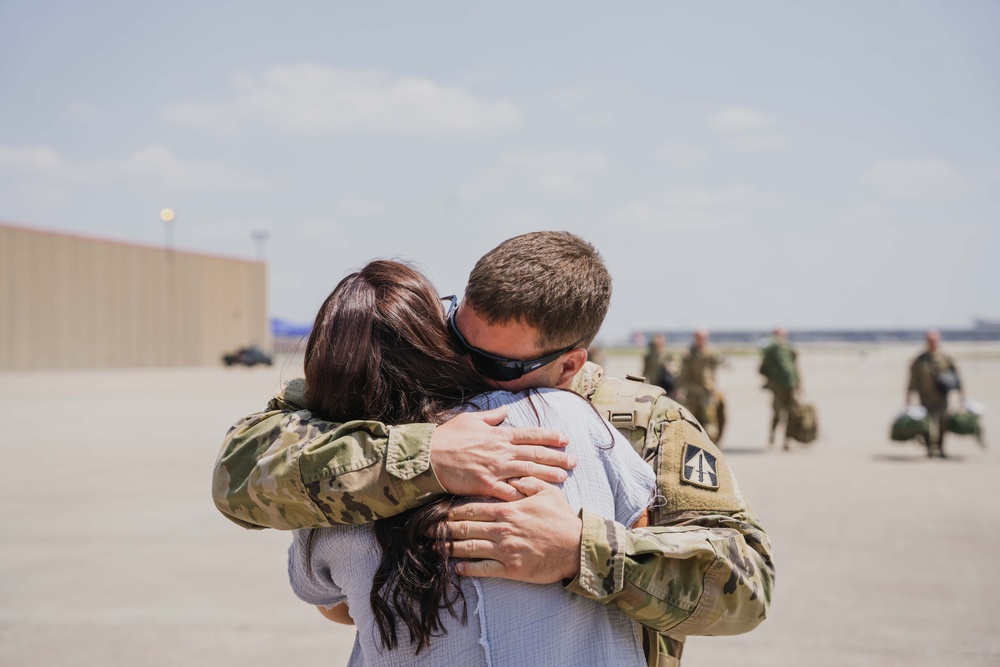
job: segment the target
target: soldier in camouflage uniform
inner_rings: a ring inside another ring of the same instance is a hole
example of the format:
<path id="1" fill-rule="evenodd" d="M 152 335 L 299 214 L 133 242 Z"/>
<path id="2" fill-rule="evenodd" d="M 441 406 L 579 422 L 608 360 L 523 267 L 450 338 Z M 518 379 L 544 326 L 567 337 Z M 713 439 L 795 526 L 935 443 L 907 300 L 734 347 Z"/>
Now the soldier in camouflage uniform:
<path id="1" fill-rule="evenodd" d="M 692 344 L 683 357 L 678 381 L 679 387 L 678 398 L 707 430 L 710 437 L 717 442 L 721 437 L 725 421 L 725 413 L 723 397 L 716 387 L 716 370 L 723 362 L 723 358 L 716 348 L 708 344 L 709 335 L 707 330 L 700 329 L 695 332 Z"/>
<path id="2" fill-rule="evenodd" d="M 800 374 L 798 370 L 797 353 L 788 343 L 787 331 L 780 327 L 774 330 L 771 341 L 762 353 L 762 361 L 759 372 L 766 378 L 765 388 L 771 391 L 773 395 L 772 407 L 773 413 L 769 438 L 769 447 L 774 446 L 776 430 L 783 419 L 786 425 L 786 430 L 783 440 L 783 450 L 790 450 L 787 429 L 788 418 L 797 400 L 796 396 L 800 388 Z"/>
<path id="3" fill-rule="evenodd" d="M 952 390 L 958 390 L 964 401 L 964 393 L 953 358 L 939 351 L 940 333 L 932 329 L 925 336 L 926 350 L 914 359 L 911 365 L 905 403 L 910 404 L 913 395 L 916 395 L 921 405 L 927 409 L 929 422 L 929 433 L 926 439 L 928 457 L 945 457 L 943 442 L 947 426 L 948 393 Z"/>
<path id="4" fill-rule="evenodd" d="M 662 390 L 633 379 L 606 379 L 598 366 L 586 362 L 569 384 L 620 429 L 657 472 L 658 503 L 651 511 L 650 527 L 632 529 L 582 510 L 576 517 L 561 498 L 544 492 L 507 503 L 475 503 L 459 506 L 451 523 L 456 557 L 476 559 L 460 563 L 462 575 L 493 576 L 543 584 L 562 580 L 562 574 L 553 575 L 551 563 L 573 560 L 576 574 L 562 582 L 569 591 L 619 609 L 646 627 L 651 664 L 678 665 L 685 635 L 737 634 L 753 629 L 767 616 L 773 587 L 774 567 L 768 538 L 744 498 L 723 457 L 691 413 L 665 396 Z M 526 475 L 558 463 L 553 458 L 538 462 L 512 461 L 508 438 L 485 424 L 499 422 L 496 414 L 483 421 L 471 414 L 462 414 L 443 424 L 386 425 L 366 420 L 339 425 L 314 419 L 303 407 L 303 382 L 292 382 L 261 412 L 246 417 L 229 430 L 215 469 L 212 492 L 218 509 L 242 527 L 291 529 L 367 522 L 420 505 L 444 493 L 503 496 L 504 487 L 495 477 Z M 558 294 L 545 296 L 544 284 L 552 272 L 552 262 L 538 258 L 545 253 L 572 255 L 583 241 L 569 234 L 544 232 L 511 239 L 481 259 L 471 277 L 464 302 L 455 321 L 469 348 L 494 359 L 533 359 L 548 349 L 539 328 L 532 325 L 563 300 Z M 510 290 L 523 313 L 516 320 L 489 322 L 479 313 L 483 290 Z M 484 450 L 505 457 L 493 464 L 494 476 L 443 474 L 446 458 L 468 459 L 470 467 L 489 467 L 479 455 Z M 553 541 L 551 526 L 575 522 L 581 530 L 568 544 Z M 532 385 L 531 374 L 548 372 L 540 368 L 499 386 L 513 390 Z M 513 274 L 505 288 L 486 278 L 489 267 Z M 520 434 L 519 439 L 553 442 L 549 433 Z M 589 293 L 593 288 L 570 279 L 562 284 Z M 541 294 L 524 295 L 530 283 L 543 284 Z M 537 273 L 528 281 L 524 271 Z"/>
<path id="5" fill-rule="evenodd" d="M 675 379 L 673 366 L 674 362 L 673 356 L 666 348 L 667 338 L 662 334 L 655 334 L 650 341 L 645 355 L 642 375 L 649 383 L 663 388 L 668 396 L 672 396 L 675 388 Z"/>

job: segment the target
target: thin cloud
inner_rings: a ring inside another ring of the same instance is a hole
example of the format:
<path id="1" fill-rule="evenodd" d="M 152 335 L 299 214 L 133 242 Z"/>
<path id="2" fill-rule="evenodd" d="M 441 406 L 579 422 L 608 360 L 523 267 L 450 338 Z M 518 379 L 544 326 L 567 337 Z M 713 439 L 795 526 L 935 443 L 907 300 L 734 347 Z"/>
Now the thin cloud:
<path id="1" fill-rule="evenodd" d="M 506 185 L 525 179 L 531 184 L 543 190 L 559 194 L 577 194 L 583 192 L 594 177 L 609 168 L 609 160 L 603 153 L 592 151 L 521 151 L 505 154 L 501 160 L 498 172 L 493 175 Z"/>
<path id="2" fill-rule="evenodd" d="M 736 205 L 742 206 L 762 203 L 762 195 L 755 190 L 745 185 L 734 185 L 721 188 L 693 188 L 669 190 L 661 196 L 661 201 L 668 206 L 709 208 Z"/>
<path id="3" fill-rule="evenodd" d="M 680 230 L 690 231 L 710 229 L 720 229 L 743 224 L 745 220 L 742 214 L 728 211 L 707 210 L 703 209 L 665 206 L 660 203 L 651 204 L 638 202 L 627 206 L 613 216 L 613 221 L 618 224 L 629 225 L 645 231 Z"/>
<path id="4" fill-rule="evenodd" d="M 723 109 L 712 115 L 709 119 L 710 126 L 724 132 L 742 132 L 759 130 L 773 125 L 774 121 L 772 117 L 759 110 L 745 106 L 731 106 Z"/>
<path id="5" fill-rule="evenodd" d="M 187 233 L 191 236 L 203 239 L 217 239 L 231 246 L 236 239 L 244 242 L 248 253 L 253 245 L 251 234 L 260 231 L 271 234 L 272 222 L 250 219 L 228 219 L 230 220 L 200 221 L 197 225 L 193 225 Z"/>
<path id="6" fill-rule="evenodd" d="M 609 112 L 593 112 L 580 115 L 576 121 L 577 125 L 582 128 L 592 128 L 610 125 L 614 120 L 614 115 Z"/>
<path id="7" fill-rule="evenodd" d="M 603 153 L 596 151 L 520 151 L 508 153 L 501 160 L 502 164 L 533 171 L 542 171 L 555 170 L 579 173 L 596 173 L 606 169 L 609 165 L 608 159 Z"/>
<path id="8" fill-rule="evenodd" d="M 54 148 L 42 145 L 25 147 L 13 146 L 0 146 L 0 169 L 23 170 L 39 172 L 56 172 L 65 170 L 67 163 Z"/>
<path id="9" fill-rule="evenodd" d="M 789 137 L 779 134 L 759 134 L 755 133 L 737 137 L 727 142 L 725 147 L 737 152 L 766 152 L 782 150 L 791 146 L 791 141 Z"/>
<path id="10" fill-rule="evenodd" d="M 596 97 L 597 93 L 597 89 L 593 86 L 586 84 L 582 84 L 564 87 L 554 90 L 549 93 L 549 97 L 559 106 L 565 109 L 571 109 L 576 108 L 590 101 Z"/>
<path id="11" fill-rule="evenodd" d="M 87 161 L 77 161 L 67 158 L 51 147 L 43 145 L 24 147 L 0 146 L 0 173 L 7 171 L 19 180 L 40 183 L 72 185 L 112 185 L 122 183 L 144 186 L 188 189 L 223 190 L 259 188 L 267 185 L 260 180 L 220 164 L 179 158 L 169 149 L 161 145 L 153 145 L 138 150 L 123 158 L 105 158 Z"/>
<path id="12" fill-rule="evenodd" d="M 864 177 L 865 182 L 872 186 L 883 196 L 891 199 L 908 200 L 950 200 L 964 195 L 970 188 L 962 174 L 947 160 L 935 158 L 925 159 L 888 159 L 880 161 L 867 171 Z"/>
<path id="13" fill-rule="evenodd" d="M 154 145 L 137 151 L 122 162 L 112 162 L 108 164 L 109 171 L 116 172 L 123 169 L 128 173 L 142 175 L 151 180 L 161 180 L 176 187 L 202 189 L 247 189 L 260 187 L 266 185 L 260 180 L 221 164 L 179 158 L 164 146 Z"/>
<path id="14" fill-rule="evenodd" d="M 557 215 L 574 216 L 578 207 L 586 209 L 594 205 L 596 201 L 614 196 L 622 175 L 606 154 L 599 151 L 549 150 L 520 150 L 505 153 L 490 167 L 471 175 L 467 182 L 455 190 L 456 199 L 461 202 L 463 216 L 471 216 L 479 221 L 489 220 L 491 226 L 512 224 L 514 217 L 527 213 L 545 217 L 558 211 Z"/>
<path id="15" fill-rule="evenodd" d="M 81 101 L 77 101 L 69 105 L 64 112 L 66 117 L 70 120 L 85 125 L 93 124 L 107 119 L 108 115 L 104 109 L 90 103 Z"/>
<path id="16" fill-rule="evenodd" d="M 445 86 L 424 78 L 394 77 L 380 70 L 353 70 L 305 62 L 297 64 L 271 67 L 256 75 L 243 74 L 234 77 L 228 90 L 215 99 L 194 99 L 177 102 L 164 108 L 162 114 L 167 120 L 179 124 L 207 128 L 222 133 L 231 133 L 250 124 L 262 124 L 290 134 L 327 135 L 354 131 L 408 135 L 467 134 L 511 129 L 520 125 L 522 118 L 520 110 L 510 102 L 485 99 L 454 86 Z"/>
<path id="17" fill-rule="evenodd" d="M 369 217 L 381 214 L 385 209 L 383 204 L 362 199 L 352 199 L 343 200 L 338 207 L 340 213 L 352 217 Z"/>
<path id="18" fill-rule="evenodd" d="M 786 210 L 795 203 L 795 196 L 781 193 L 762 192 L 741 183 L 729 186 L 713 188 L 704 187 L 671 189 L 651 200 L 634 202 L 622 208 L 612 218 L 614 222 L 637 227 L 646 230 L 696 230 L 729 228 L 747 223 L 749 219 L 763 211 L 776 212 Z"/>
<path id="19" fill-rule="evenodd" d="M 709 151 L 702 147 L 694 145 L 669 143 L 662 146 L 657 150 L 656 156 L 659 162 L 673 171 L 684 173 L 691 173 L 699 170 L 709 163 Z"/>
<path id="20" fill-rule="evenodd" d="M 508 76 L 508 72 L 503 69 L 494 69 L 490 70 L 480 70 L 471 72 L 460 77 L 457 82 L 460 87 L 474 87 L 480 84 L 502 80 Z"/>

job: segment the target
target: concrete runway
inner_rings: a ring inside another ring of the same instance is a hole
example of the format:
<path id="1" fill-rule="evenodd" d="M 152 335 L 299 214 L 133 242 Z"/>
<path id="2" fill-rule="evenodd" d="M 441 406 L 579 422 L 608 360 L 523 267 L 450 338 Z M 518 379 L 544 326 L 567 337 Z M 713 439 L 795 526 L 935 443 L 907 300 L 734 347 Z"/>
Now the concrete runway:
<path id="1" fill-rule="evenodd" d="M 289 592 L 285 568 L 286 533 L 245 531 L 226 521 L 210 502 L 210 472 L 223 436 L 232 421 L 263 406 L 282 376 L 292 378 L 296 371 L 274 367 L 52 372 L 0 374 L 0 504 L 0 666 L 89 666 L 346 665 L 354 629 L 328 623 Z M 683 664 L 689 667 L 728 664 L 780 667 L 906 665 L 910 667 L 1000 665 L 1000 346 L 952 346 L 970 396 L 994 408 L 985 418 L 987 437 L 996 435 L 994 449 L 982 450 L 969 438 L 951 437 L 948 460 L 928 460 L 917 445 L 889 443 L 888 424 L 902 404 L 907 361 L 917 347 L 808 347 L 799 351 L 806 388 L 821 413 L 821 440 L 790 452 L 766 449 L 770 396 L 760 389 L 756 356 L 735 356 L 719 375 L 732 415 L 723 443 L 729 462 L 769 532 L 777 555 L 778 579 L 772 615 L 757 631 L 740 637 L 690 639 Z M 637 371 L 638 359 L 617 357 L 607 363 L 613 372 Z"/>

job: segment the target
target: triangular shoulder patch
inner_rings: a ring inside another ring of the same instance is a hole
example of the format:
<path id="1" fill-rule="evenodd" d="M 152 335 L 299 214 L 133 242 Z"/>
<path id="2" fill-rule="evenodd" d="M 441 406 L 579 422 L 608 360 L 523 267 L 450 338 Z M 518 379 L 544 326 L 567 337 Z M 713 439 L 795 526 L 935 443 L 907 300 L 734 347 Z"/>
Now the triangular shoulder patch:
<path id="1" fill-rule="evenodd" d="M 681 481 L 688 484 L 707 489 L 714 490 L 719 489 L 719 479 L 717 469 L 717 460 L 715 456 L 704 449 L 687 442 L 684 449 L 684 461 L 681 470 Z"/>

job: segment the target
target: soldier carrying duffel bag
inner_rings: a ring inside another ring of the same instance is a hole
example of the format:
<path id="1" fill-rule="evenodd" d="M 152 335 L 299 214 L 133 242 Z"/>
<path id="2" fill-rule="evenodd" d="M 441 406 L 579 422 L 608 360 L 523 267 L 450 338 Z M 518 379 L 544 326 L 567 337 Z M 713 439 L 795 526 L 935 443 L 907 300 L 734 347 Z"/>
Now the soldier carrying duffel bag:
<path id="1" fill-rule="evenodd" d="M 775 433 L 783 417 L 786 423 L 786 430 L 782 449 L 789 450 L 789 439 L 804 441 L 792 435 L 790 429 L 794 430 L 792 412 L 800 403 L 797 394 L 801 388 L 801 380 L 798 369 L 797 354 L 789 345 L 786 330 L 780 327 L 775 329 L 769 344 L 762 349 L 762 359 L 759 372 L 766 380 L 764 388 L 773 393 L 773 414 L 769 438 L 769 447 L 775 445 Z M 807 432 L 799 432 L 804 437 L 808 436 Z M 802 418 L 807 417 L 806 413 L 800 413 Z M 813 422 L 815 425 L 815 411 L 813 411 Z"/>
<path id="2" fill-rule="evenodd" d="M 816 410 L 813 404 L 795 400 L 789 411 L 786 429 L 786 437 L 805 444 L 813 442 L 818 437 L 818 424 Z"/>
<path id="3" fill-rule="evenodd" d="M 949 432 L 959 435 L 973 435 L 981 447 L 985 448 L 985 444 L 980 419 L 985 409 L 981 404 L 971 400 L 964 400 L 959 410 L 948 415 L 946 426 Z"/>
<path id="4" fill-rule="evenodd" d="M 902 442 L 913 440 L 918 440 L 925 444 L 929 433 L 929 418 L 927 409 L 922 406 L 912 405 L 897 416 L 894 420 L 891 427 L 890 436 L 893 441 Z"/>
<path id="5" fill-rule="evenodd" d="M 939 349 L 940 333 L 932 329 L 925 334 L 926 350 L 916 357 L 911 365 L 905 400 L 910 405 L 913 394 L 917 397 L 921 406 L 927 410 L 928 424 L 928 432 L 922 439 L 926 446 L 928 456 L 945 458 L 944 437 L 948 429 L 948 414 L 949 394 L 956 390 L 964 402 L 965 396 L 957 367 L 951 357 L 945 354 Z"/>

